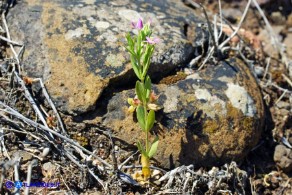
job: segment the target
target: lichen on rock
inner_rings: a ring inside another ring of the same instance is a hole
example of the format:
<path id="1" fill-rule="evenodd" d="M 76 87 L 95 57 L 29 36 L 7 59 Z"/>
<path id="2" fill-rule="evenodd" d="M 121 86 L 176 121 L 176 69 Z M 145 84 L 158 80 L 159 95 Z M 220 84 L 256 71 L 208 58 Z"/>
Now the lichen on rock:
<path id="1" fill-rule="evenodd" d="M 157 45 L 157 52 L 154 57 L 149 71 L 153 79 L 162 82 L 153 86 L 155 93 L 159 95 L 158 103 L 164 107 L 156 115 L 156 124 L 153 131 L 159 136 L 160 143 L 158 152 L 155 158 L 159 165 L 168 168 L 175 165 L 188 164 L 194 164 L 198 166 L 212 166 L 234 160 L 240 161 L 257 142 L 260 136 L 263 124 L 264 114 L 264 107 L 260 91 L 252 74 L 245 64 L 237 58 L 233 58 L 218 62 L 218 64 L 207 64 L 205 69 L 189 75 L 181 74 L 168 76 L 179 68 L 184 67 L 194 55 L 195 49 L 201 47 L 208 41 L 205 30 L 199 24 L 206 22 L 192 10 L 184 6 L 182 2 L 172 0 L 162 1 L 138 1 L 134 4 L 129 1 L 84 0 L 68 1 L 43 1 L 25 0 L 20 2 L 8 13 L 11 35 L 15 41 L 25 42 L 26 48 L 23 61 L 24 69 L 29 76 L 43 78 L 48 91 L 59 110 L 71 114 L 78 115 L 97 110 L 101 115 L 103 125 L 112 128 L 117 137 L 133 145 L 141 138 L 139 127 L 131 114 L 127 113 L 127 98 L 135 95 L 128 82 L 133 80 L 134 75 L 129 62 L 129 58 L 123 46 L 125 42 L 125 33 L 129 31 L 131 21 L 141 17 L 146 20 L 151 18 L 154 29 L 155 35 L 162 38 L 161 44 Z M 89 143 L 94 138 L 82 139 L 78 140 L 84 144 Z M 106 106 L 106 111 L 99 111 L 96 104 Z M 120 88 L 113 92 L 107 92 L 114 88 L 124 85 L 128 89 Z M 19 18 L 23 19 L 21 23 L 17 22 Z"/>
<path id="2" fill-rule="evenodd" d="M 14 9 L 9 12 L 8 20 L 10 20 L 12 36 L 16 38 L 21 38 L 20 42 L 26 42 L 26 49 L 23 63 L 28 75 L 43 78 L 52 97 L 60 110 L 73 114 L 81 114 L 94 109 L 97 101 L 104 90 L 112 81 L 111 85 L 126 83 L 131 79 L 131 69 L 129 65 L 129 58 L 123 46 L 125 41 L 125 35 L 131 27 L 131 21 L 142 17 L 146 20 L 151 19 L 153 25 L 158 36 L 162 38 L 162 42 L 157 47 L 157 53 L 154 57 L 150 71 L 152 75 L 162 77 L 183 64 L 191 57 L 194 48 L 187 38 L 184 33 L 184 23 L 195 23 L 201 20 L 180 2 L 169 0 L 164 2 L 154 1 L 127 3 L 120 1 L 106 1 L 102 0 L 90 1 L 51 1 L 47 0 L 43 1 L 24 0 L 17 3 Z M 23 23 L 18 23 L 20 17 Z"/>
<path id="3" fill-rule="evenodd" d="M 157 124 L 154 131 L 159 135 L 160 145 L 156 159 L 164 167 L 170 167 L 174 165 L 187 164 L 194 164 L 198 166 L 211 166 L 233 160 L 240 161 L 257 142 L 260 136 L 263 124 L 264 110 L 260 92 L 257 86 L 256 81 L 251 73 L 239 70 L 245 69 L 245 65 L 240 59 L 232 59 L 220 62 L 217 66 L 211 65 L 194 77 L 190 76 L 171 85 L 160 84 L 155 86 L 155 92 L 160 95 L 159 101 L 163 106 L 163 110 L 157 113 Z M 133 117 L 122 108 L 128 105 L 122 100 L 134 93 L 131 89 L 117 94 L 109 101 L 110 110 L 107 114 L 104 124 L 116 130 L 116 134 L 130 143 L 134 144 L 136 140 L 140 139 L 140 135 Z M 223 71 L 228 78 L 228 82 L 221 81 Z M 253 108 L 251 113 L 242 107 L 249 107 Z M 246 88 L 253 83 L 256 88 Z M 232 98 L 230 95 L 230 85 L 233 93 Z M 121 114 L 126 117 L 123 118 L 119 117 Z"/>

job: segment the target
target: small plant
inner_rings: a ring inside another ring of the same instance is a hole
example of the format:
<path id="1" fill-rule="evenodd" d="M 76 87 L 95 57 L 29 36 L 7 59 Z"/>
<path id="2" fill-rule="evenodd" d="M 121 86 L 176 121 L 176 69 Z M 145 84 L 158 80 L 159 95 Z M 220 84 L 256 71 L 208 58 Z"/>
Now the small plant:
<path id="1" fill-rule="evenodd" d="M 129 111 L 133 113 L 136 109 L 136 114 L 139 125 L 144 133 L 145 137 L 144 144 L 139 141 L 137 142 L 137 146 L 141 154 L 142 173 L 144 180 L 149 179 L 151 174 L 150 169 L 150 159 L 153 157 L 157 150 L 158 144 L 158 136 L 150 143 L 150 131 L 154 125 L 155 119 L 155 112 L 160 108 L 156 103 L 157 97 L 151 89 L 151 80 L 148 74 L 148 71 L 153 53 L 155 48 L 155 44 L 161 41 L 157 38 L 151 37 L 152 31 L 150 28 L 150 22 L 144 25 L 142 19 L 139 19 L 137 23 L 132 23 L 133 28 L 138 29 L 138 34 L 132 37 L 129 32 L 126 36 L 127 42 L 126 50 L 130 53 L 131 64 L 134 71 L 139 80 L 136 81 L 135 90 L 136 94 L 135 98 L 128 98 L 128 103 L 130 104 Z"/>

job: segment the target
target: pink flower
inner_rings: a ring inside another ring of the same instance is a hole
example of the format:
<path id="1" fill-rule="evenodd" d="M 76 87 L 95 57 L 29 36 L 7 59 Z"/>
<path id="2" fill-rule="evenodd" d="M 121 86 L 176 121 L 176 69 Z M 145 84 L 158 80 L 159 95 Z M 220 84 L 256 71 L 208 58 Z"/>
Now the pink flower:
<path id="1" fill-rule="evenodd" d="M 132 27 L 136 29 L 141 30 L 143 27 L 143 22 L 141 18 L 139 18 L 138 22 L 135 24 L 136 23 L 132 22 Z"/>
<path id="2" fill-rule="evenodd" d="M 152 45 L 156 44 L 160 42 L 160 39 L 156 37 L 154 38 L 146 37 L 146 40 L 148 41 L 144 41 Z"/>
<path id="3" fill-rule="evenodd" d="M 150 102 L 155 102 L 158 98 L 157 94 L 156 96 L 155 93 L 152 91 L 150 94 L 150 99 L 149 97 Z"/>

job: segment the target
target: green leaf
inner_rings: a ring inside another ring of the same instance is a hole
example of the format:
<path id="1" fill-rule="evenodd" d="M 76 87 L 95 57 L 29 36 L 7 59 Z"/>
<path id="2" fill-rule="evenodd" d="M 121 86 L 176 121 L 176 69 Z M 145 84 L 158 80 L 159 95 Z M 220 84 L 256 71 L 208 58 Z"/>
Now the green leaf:
<path id="1" fill-rule="evenodd" d="M 144 30 L 142 30 L 141 33 L 141 37 L 142 41 L 145 41 L 146 40 L 146 36 Z"/>
<path id="2" fill-rule="evenodd" d="M 132 49 L 131 50 L 130 46 L 128 46 L 124 48 L 129 52 L 131 56 L 136 56 L 136 55 Z"/>
<path id="3" fill-rule="evenodd" d="M 154 46 L 152 45 L 147 45 L 146 54 L 143 61 L 144 66 L 143 67 L 143 72 L 142 76 L 145 77 L 149 68 L 151 60 L 152 55 L 154 50 Z"/>
<path id="4" fill-rule="evenodd" d="M 138 122 L 142 130 L 144 131 L 146 130 L 145 126 L 146 128 L 145 121 L 145 115 L 144 108 L 140 105 L 139 105 L 136 110 L 136 111 Z"/>
<path id="5" fill-rule="evenodd" d="M 147 155 L 147 154 L 143 147 L 143 146 L 139 140 L 137 143 L 137 147 L 141 154 L 145 155 L 146 157 Z"/>
<path id="6" fill-rule="evenodd" d="M 135 90 L 136 88 L 136 93 L 138 97 L 139 100 L 143 102 L 144 105 L 146 102 L 145 90 L 144 85 L 142 82 L 138 81 L 136 83 Z"/>
<path id="7" fill-rule="evenodd" d="M 137 63 L 134 56 L 131 56 L 131 63 L 134 71 L 137 77 L 140 78 L 141 76 L 141 68 Z"/>
<path id="8" fill-rule="evenodd" d="M 137 37 L 137 41 L 136 45 L 137 49 L 136 52 L 137 50 L 137 55 L 140 56 L 141 55 L 142 41 L 143 41 L 142 38 L 141 32 L 140 32 Z"/>
<path id="9" fill-rule="evenodd" d="M 151 91 L 151 80 L 149 76 L 147 75 L 145 82 L 146 97 L 146 100 L 148 103 L 150 95 Z"/>
<path id="10" fill-rule="evenodd" d="M 130 34 L 131 33 L 127 33 L 126 37 L 128 44 L 132 51 L 134 48 L 134 42 Z"/>
<path id="11" fill-rule="evenodd" d="M 150 56 L 148 55 L 150 55 L 151 45 L 147 44 L 146 49 L 143 55 L 142 61 L 144 65 L 145 65 L 148 60 Z"/>
<path id="12" fill-rule="evenodd" d="M 149 25 L 147 23 L 145 26 L 144 24 L 143 32 L 146 38 L 147 35 L 147 37 L 151 37 L 152 32 Z"/>
<path id="13" fill-rule="evenodd" d="M 146 131 L 150 132 L 148 131 L 150 131 L 150 128 L 151 130 L 153 126 L 155 121 L 155 112 L 152 110 L 150 110 L 147 117 L 146 126 Z"/>
<path id="14" fill-rule="evenodd" d="M 154 140 L 148 153 L 148 157 L 151 158 L 152 158 L 157 151 L 159 141 L 157 136 Z"/>

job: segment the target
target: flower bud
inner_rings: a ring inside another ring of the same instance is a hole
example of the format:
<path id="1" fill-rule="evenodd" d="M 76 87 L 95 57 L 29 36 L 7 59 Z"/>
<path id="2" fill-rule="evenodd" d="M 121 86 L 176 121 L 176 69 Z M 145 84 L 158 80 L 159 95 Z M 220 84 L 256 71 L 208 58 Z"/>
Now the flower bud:
<path id="1" fill-rule="evenodd" d="M 154 102 L 158 99 L 158 95 L 157 97 L 153 91 L 152 91 L 150 95 L 150 99 L 149 97 L 150 102 Z"/>
<path id="2" fill-rule="evenodd" d="M 128 98 L 127 100 L 128 104 L 133 105 L 134 103 L 134 102 L 133 98 Z"/>
<path id="3" fill-rule="evenodd" d="M 148 106 L 148 109 L 156 111 L 160 109 L 160 107 L 158 105 L 153 103 L 150 103 L 146 106 Z"/>
<path id="4" fill-rule="evenodd" d="M 128 109 L 128 112 L 133 113 L 135 111 L 135 107 L 134 106 L 130 106 Z"/>

